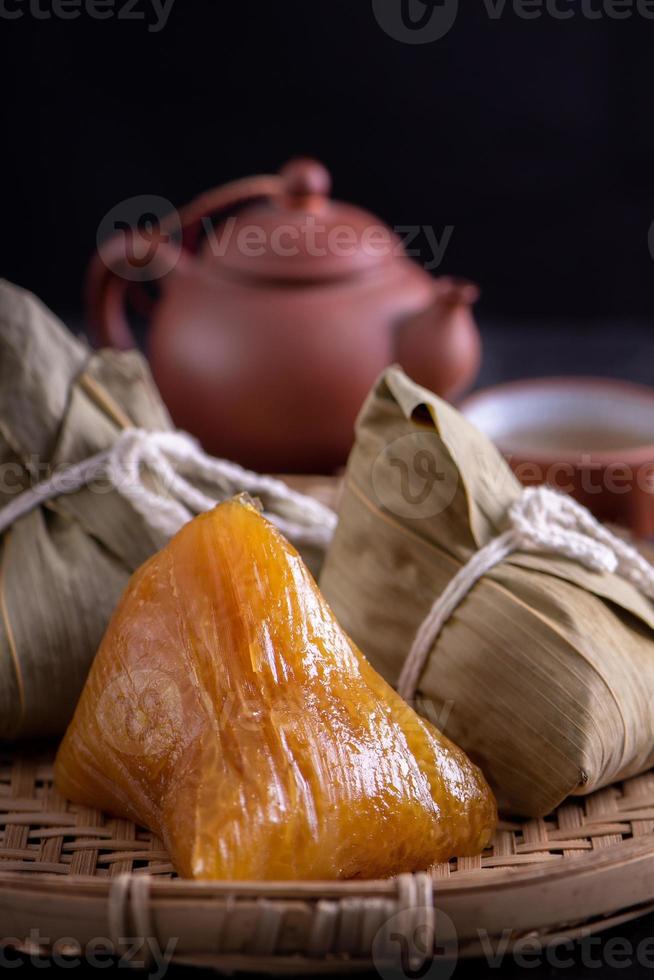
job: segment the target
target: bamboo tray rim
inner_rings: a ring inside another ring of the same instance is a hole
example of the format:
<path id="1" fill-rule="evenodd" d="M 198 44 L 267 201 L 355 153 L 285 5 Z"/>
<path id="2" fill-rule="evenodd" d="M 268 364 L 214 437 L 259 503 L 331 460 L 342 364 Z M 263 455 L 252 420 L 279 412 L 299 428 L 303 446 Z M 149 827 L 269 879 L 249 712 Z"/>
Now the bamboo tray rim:
<path id="1" fill-rule="evenodd" d="M 516 869 L 492 868 L 480 874 L 474 870 L 461 872 L 451 878 L 433 878 L 434 894 L 491 891 L 537 882 L 547 883 L 593 873 L 617 866 L 624 867 L 650 857 L 654 860 L 654 834 L 624 841 L 604 850 L 563 858 L 555 862 L 522 866 Z M 392 896 L 396 891 L 395 879 L 256 881 L 195 881 L 178 878 L 160 878 L 152 875 L 150 886 L 152 896 L 224 897 L 231 895 L 255 898 L 312 898 Z M 102 894 L 110 890 L 112 879 L 80 874 L 70 875 L 35 870 L 2 871 L 0 862 L 0 883 L 28 891 L 39 891 L 38 885 L 73 888 L 79 893 L 85 890 Z M 654 901 L 654 876 L 651 895 Z"/>
<path id="2" fill-rule="evenodd" d="M 34 925 L 66 927 L 65 936 L 101 935 L 110 918 L 111 903 L 119 895 L 121 916 L 144 936 L 183 937 L 177 961 L 229 972 L 238 969 L 277 973 L 302 970 L 303 975 L 374 968 L 370 937 L 390 919 L 406 916 L 406 936 L 428 915 L 445 912 L 457 926 L 460 957 L 482 953 L 477 940 L 480 926 L 495 939 L 510 925 L 512 941 L 532 935 L 546 946 L 592 934 L 654 910 L 654 769 L 587 796 L 571 797 L 544 820 L 503 819 L 485 856 L 452 860 L 429 874 L 403 875 L 395 879 L 338 881 L 190 881 L 173 877 L 161 841 L 128 821 L 70 804 L 59 795 L 52 782 L 51 751 L 35 755 L 26 746 L 0 744 L 0 911 L 5 935 L 27 936 Z"/>
<path id="3" fill-rule="evenodd" d="M 545 819 L 501 820 L 495 837 L 482 857 L 455 859 L 426 873 L 381 880 L 321 881 L 189 881 L 174 877 L 162 843 L 152 833 L 127 821 L 70 803 L 59 794 L 52 780 L 52 746 L 4 746 L 0 746 L 0 911 L 5 935 L 27 937 L 36 925 L 44 935 L 75 937 L 81 948 L 94 936 L 126 936 L 110 924 L 126 923 L 135 935 L 155 937 L 161 943 L 179 937 L 178 962 L 197 962 L 227 973 L 234 968 L 273 973 L 287 972 L 292 966 L 307 975 L 375 967 L 374 942 L 400 916 L 404 937 L 414 935 L 426 916 L 446 915 L 455 926 L 461 957 L 484 953 L 479 941 L 480 930 L 499 941 L 508 926 L 513 942 L 532 935 L 546 946 L 598 931 L 648 912 L 654 904 L 654 770 L 586 796 L 570 798 Z"/>

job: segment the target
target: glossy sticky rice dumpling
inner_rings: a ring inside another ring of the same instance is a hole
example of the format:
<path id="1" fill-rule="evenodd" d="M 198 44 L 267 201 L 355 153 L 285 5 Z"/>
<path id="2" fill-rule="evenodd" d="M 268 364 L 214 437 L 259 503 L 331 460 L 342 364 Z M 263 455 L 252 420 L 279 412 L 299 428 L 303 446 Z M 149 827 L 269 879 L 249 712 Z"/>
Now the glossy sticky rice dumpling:
<path id="1" fill-rule="evenodd" d="M 418 717 L 372 668 L 342 630 L 296 551 L 246 498 L 234 498 L 192 521 L 134 574 L 109 625 L 56 761 L 56 784 L 72 801 L 100 808 L 148 826 L 162 838 L 180 875 L 208 879 L 323 879 L 382 876 L 426 868 L 453 855 L 475 855 L 488 843 L 496 820 L 495 801 L 480 772 L 461 751 L 424 720 Z"/>

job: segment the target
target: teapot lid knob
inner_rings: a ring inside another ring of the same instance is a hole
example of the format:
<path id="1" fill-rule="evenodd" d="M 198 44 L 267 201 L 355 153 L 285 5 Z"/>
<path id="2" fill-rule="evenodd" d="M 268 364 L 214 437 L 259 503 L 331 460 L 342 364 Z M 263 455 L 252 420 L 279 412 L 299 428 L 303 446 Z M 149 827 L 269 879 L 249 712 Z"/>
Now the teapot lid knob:
<path id="1" fill-rule="evenodd" d="M 280 172 L 284 188 L 285 195 L 290 205 L 304 207 L 310 199 L 324 199 L 329 195 L 331 188 L 331 177 L 328 170 L 318 161 L 308 158 L 295 158 L 286 163 Z"/>
<path id="2" fill-rule="evenodd" d="M 242 210 L 236 219 L 245 231 L 253 225 L 263 231 L 266 244 L 256 255 L 238 244 L 240 235 L 230 235 L 230 245 L 221 256 L 221 263 L 232 271 L 267 280 L 278 279 L 286 283 L 328 281 L 348 277 L 402 259 L 404 254 L 401 241 L 390 228 L 380 225 L 380 219 L 352 205 L 331 199 L 331 178 L 328 170 L 319 162 L 311 158 L 299 157 L 288 161 L 274 178 L 266 177 L 264 188 L 260 178 L 254 181 L 256 194 L 249 195 L 260 199 Z M 381 239 L 378 247 L 369 242 L 371 232 Z M 213 258 L 208 241 L 205 250 L 208 263 Z"/>

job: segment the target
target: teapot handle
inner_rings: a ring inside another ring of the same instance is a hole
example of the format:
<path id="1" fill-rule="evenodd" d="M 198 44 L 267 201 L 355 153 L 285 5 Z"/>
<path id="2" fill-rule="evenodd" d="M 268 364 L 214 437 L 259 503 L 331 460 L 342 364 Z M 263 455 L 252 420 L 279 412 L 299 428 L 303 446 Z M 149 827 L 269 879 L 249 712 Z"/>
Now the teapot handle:
<path id="1" fill-rule="evenodd" d="M 126 307 L 129 300 L 139 312 L 148 313 L 152 302 L 142 284 L 165 276 L 177 266 L 184 266 L 199 246 L 203 219 L 217 215 L 256 198 L 276 196 L 284 190 L 285 182 L 281 175 L 262 175 L 239 179 L 204 193 L 178 211 L 174 211 L 162 219 L 154 237 L 150 239 L 149 252 L 154 242 L 154 250 L 145 259 L 136 257 L 143 247 L 138 229 L 122 229 L 102 244 L 92 259 L 87 272 L 85 296 L 88 324 L 93 338 L 99 346 L 108 346 L 123 350 L 134 348 L 137 344 L 129 324 Z M 178 230 L 181 225 L 181 241 L 178 245 L 170 244 L 171 229 Z M 137 274 L 141 262 L 143 266 L 143 277 Z"/>

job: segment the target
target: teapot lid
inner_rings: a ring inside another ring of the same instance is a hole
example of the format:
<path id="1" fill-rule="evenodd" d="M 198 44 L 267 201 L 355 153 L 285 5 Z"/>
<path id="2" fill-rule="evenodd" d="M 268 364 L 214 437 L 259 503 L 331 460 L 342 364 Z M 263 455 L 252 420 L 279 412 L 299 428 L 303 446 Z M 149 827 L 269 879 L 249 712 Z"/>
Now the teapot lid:
<path id="1" fill-rule="evenodd" d="M 278 191 L 250 205 L 220 225 L 204 245 L 203 256 L 208 262 L 217 259 L 223 267 L 243 275 L 268 279 L 301 280 L 311 281 L 347 277 L 382 266 L 405 253 L 400 240 L 389 227 L 371 214 L 351 205 L 330 199 L 331 177 L 326 168 L 315 160 L 300 158 L 288 162 L 279 173 Z"/>

